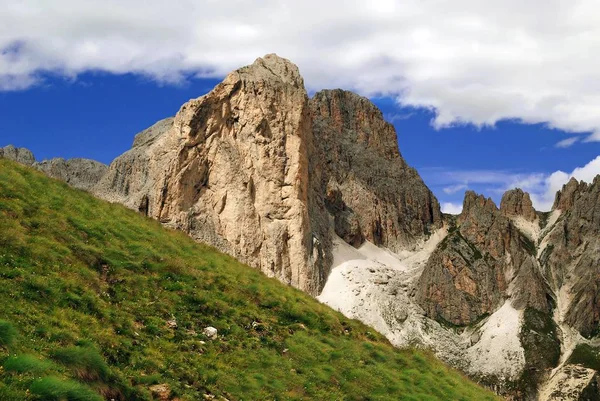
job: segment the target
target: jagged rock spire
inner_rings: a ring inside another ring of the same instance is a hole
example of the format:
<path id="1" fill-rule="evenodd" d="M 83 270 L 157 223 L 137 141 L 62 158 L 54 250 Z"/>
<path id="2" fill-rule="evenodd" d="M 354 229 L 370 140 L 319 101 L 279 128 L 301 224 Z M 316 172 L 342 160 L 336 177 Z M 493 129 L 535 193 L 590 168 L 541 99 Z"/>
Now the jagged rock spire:
<path id="1" fill-rule="evenodd" d="M 500 210 L 504 215 L 512 217 L 521 217 L 528 221 L 533 221 L 537 218 L 537 214 L 534 208 L 529 194 L 518 188 L 505 192 L 502 198 L 500 206 Z"/>

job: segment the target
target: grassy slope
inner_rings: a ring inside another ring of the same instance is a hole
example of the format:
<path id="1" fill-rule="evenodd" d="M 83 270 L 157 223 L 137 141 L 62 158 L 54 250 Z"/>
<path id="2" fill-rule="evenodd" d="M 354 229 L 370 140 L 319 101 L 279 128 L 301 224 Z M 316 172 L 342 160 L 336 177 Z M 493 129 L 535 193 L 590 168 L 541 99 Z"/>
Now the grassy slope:
<path id="1" fill-rule="evenodd" d="M 165 230 L 156 222 L 117 205 L 111 205 L 32 170 L 0 158 L 0 320 L 0 400 L 61 399 L 95 401 L 100 393 L 109 399 L 151 400 L 151 385 L 167 383 L 180 400 L 198 400 L 208 393 L 234 400 L 495 400 L 494 396 L 438 362 L 431 355 L 413 350 L 395 350 L 383 337 L 358 322 L 347 319 L 303 293 L 283 285 L 206 246 L 195 243 L 181 233 Z M 207 325 L 219 329 L 219 339 L 210 342 L 201 332 Z M 166 322 L 176 319 L 177 328 L 170 328 Z"/>

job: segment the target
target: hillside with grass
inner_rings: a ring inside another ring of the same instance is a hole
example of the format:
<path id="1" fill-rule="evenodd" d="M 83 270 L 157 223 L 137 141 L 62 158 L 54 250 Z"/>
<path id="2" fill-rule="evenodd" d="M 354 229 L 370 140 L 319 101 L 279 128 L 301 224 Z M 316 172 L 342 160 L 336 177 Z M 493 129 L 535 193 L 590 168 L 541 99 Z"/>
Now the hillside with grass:
<path id="1" fill-rule="evenodd" d="M 394 349 L 382 336 L 356 321 L 351 321 L 302 292 L 283 285 L 209 247 L 195 243 L 184 234 L 164 229 L 160 224 L 123 207 L 106 203 L 24 166 L 0 159 L 0 378 L 0 401 L 42 400 L 95 401 L 108 400 L 397 400 L 496 400 L 494 396 L 422 351 Z M 218 329 L 216 337 L 204 332 L 209 326 Z"/>

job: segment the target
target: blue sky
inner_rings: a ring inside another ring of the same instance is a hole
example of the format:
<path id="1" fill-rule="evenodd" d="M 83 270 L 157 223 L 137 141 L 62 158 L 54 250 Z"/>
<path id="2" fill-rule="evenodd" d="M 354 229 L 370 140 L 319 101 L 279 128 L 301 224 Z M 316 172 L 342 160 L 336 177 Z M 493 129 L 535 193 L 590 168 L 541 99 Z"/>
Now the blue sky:
<path id="1" fill-rule="evenodd" d="M 38 159 L 57 157 L 87 157 L 107 163 L 130 148 L 134 135 L 160 119 L 174 115 L 184 102 L 208 92 L 218 83 L 219 79 L 192 79 L 180 84 L 158 84 L 153 80 L 131 74 L 119 75 L 100 73 L 86 73 L 73 80 L 48 76 L 42 85 L 19 91 L 0 92 L 0 108 L 3 122 L 0 134 L 0 144 L 10 144 L 31 149 Z M 436 128 L 431 124 L 436 114 L 431 110 L 400 106 L 394 97 L 373 97 L 374 101 L 397 130 L 400 149 L 409 164 L 415 167 L 442 203 L 461 204 L 465 189 L 472 189 L 492 197 L 498 202 L 502 193 L 514 180 L 539 175 L 545 177 L 558 170 L 570 172 L 575 168 L 586 164 L 600 154 L 600 143 L 577 144 L 568 148 L 556 148 L 556 142 L 573 135 L 558 130 L 546 128 L 544 124 L 527 125 L 512 121 L 502 121 L 491 127 L 476 127 L 467 123 L 447 128 Z"/>
<path id="2" fill-rule="evenodd" d="M 572 176 L 589 182 L 600 170 L 600 3 L 596 0 L 505 0 L 501 1 L 453 0 L 294 1 L 268 0 L 180 0 L 168 3 L 162 0 L 27 0 L 4 2 L 0 18 L 0 142 L 30 147 L 39 158 L 81 156 L 108 162 L 129 147 L 134 134 L 159 119 L 174 114 L 184 101 L 204 94 L 232 69 L 252 63 L 257 57 L 274 52 L 298 64 L 310 93 L 323 88 L 345 88 L 372 98 L 398 130 L 401 151 L 410 164 L 416 167 L 448 211 L 459 211 L 464 189 L 473 189 L 499 200 L 502 191 L 517 186 L 531 192 L 535 207 L 549 209 L 555 192 Z"/>

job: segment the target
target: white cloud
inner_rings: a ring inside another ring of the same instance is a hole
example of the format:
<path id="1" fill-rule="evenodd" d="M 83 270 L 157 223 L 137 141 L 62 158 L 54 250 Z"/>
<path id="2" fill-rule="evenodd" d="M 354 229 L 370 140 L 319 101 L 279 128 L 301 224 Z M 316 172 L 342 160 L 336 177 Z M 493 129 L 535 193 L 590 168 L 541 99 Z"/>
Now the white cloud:
<path id="1" fill-rule="evenodd" d="M 102 70 L 114 73 L 140 73 L 161 81 L 176 82 L 187 75 L 220 76 L 266 53 L 276 52 L 295 61 L 301 68 L 309 88 L 340 87 L 357 90 L 366 95 L 395 95 L 403 105 L 432 108 L 438 112 L 434 124 L 439 127 L 465 122 L 481 125 L 493 124 L 500 119 L 515 118 L 527 123 L 541 122 L 566 131 L 595 133 L 588 139 L 600 141 L 600 3 L 594 0 L 517 0 L 491 1 L 469 0 L 442 1 L 438 0 L 303 1 L 260 0 L 251 2 L 238 0 L 181 0 L 173 2 L 154 0 L 26 0 L 22 1 L 0 0 L 0 90 L 21 89 L 39 82 L 41 73 L 50 71 L 72 77 L 87 70 Z"/>
<path id="2" fill-rule="evenodd" d="M 581 138 L 575 136 L 573 137 L 567 138 L 563 140 L 562 140 L 555 144 L 555 147 L 560 148 L 566 148 L 570 147 L 580 140 L 579 139 Z"/>
<path id="3" fill-rule="evenodd" d="M 556 171 L 550 174 L 544 173 L 516 173 L 508 171 L 469 170 L 461 171 L 438 171 L 438 169 L 422 169 L 423 176 L 428 184 L 433 186 L 448 185 L 444 188 L 457 188 L 469 184 L 473 186 L 477 185 L 476 192 L 483 192 L 498 197 L 509 189 L 518 188 L 530 193 L 531 198 L 535 208 L 541 211 L 547 211 L 551 209 L 557 191 L 573 177 L 581 181 L 591 183 L 600 172 L 600 156 L 597 157 L 582 167 L 578 167 L 569 173 L 561 171 Z M 457 204 L 442 202 L 442 210 L 446 207 L 450 209 Z"/>
<path id="4" fill-rule="evenodd" d="M 465 184 L 456 184 L 458 185 L 454 185 L 446 187 L 443 188 L 444 193 L 449 194 L 454 194 L 460 191 L 463 191 L 467 189 L 469 187 Z"/>
<path id="5" fill-rule="evenodd" d="M 572 172 L 568 173 L 559 170 L 547 176 L 542 180 L 528 185 L 514 185 L 510 187 L 520 187 L 530 193 L 534 206 L 539 210 L 545 211 L 550 209 L 553 203 L 557 191 L 573 177 L 581 181 L 591 183 L 600 172 L 600 155 L 582 167 L 575 168 Z"/>
<path id="6" fill-rule="evenodd" d="M 441 205 L 441 209 L 443 213 L 453 214 L 456 215 L 461 213 L 462 211 L 463 205 L 459 203 L 443 202 Z"/>

